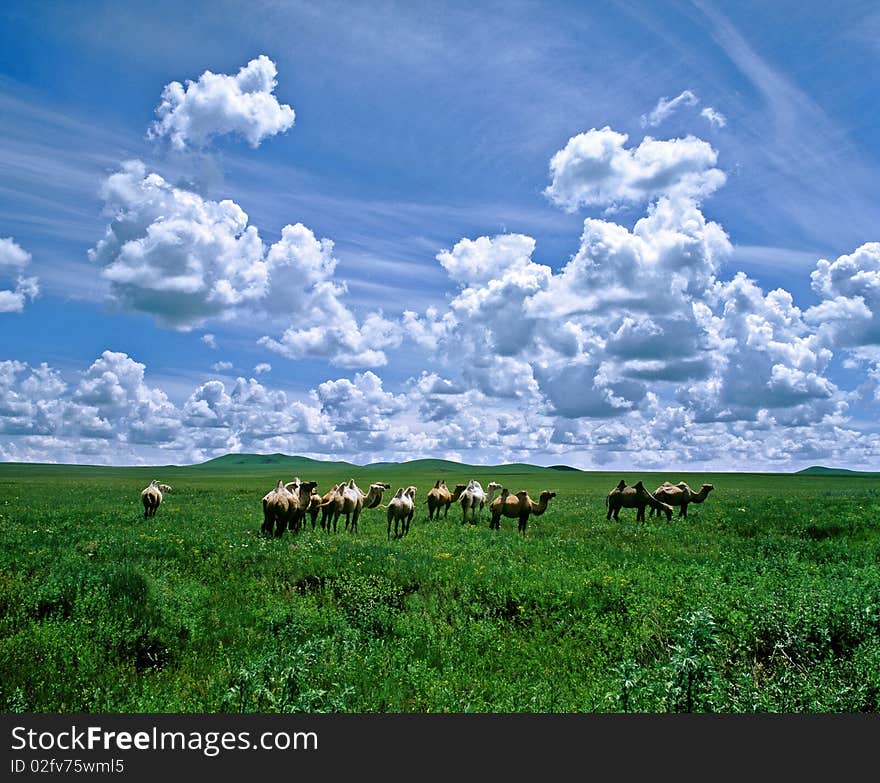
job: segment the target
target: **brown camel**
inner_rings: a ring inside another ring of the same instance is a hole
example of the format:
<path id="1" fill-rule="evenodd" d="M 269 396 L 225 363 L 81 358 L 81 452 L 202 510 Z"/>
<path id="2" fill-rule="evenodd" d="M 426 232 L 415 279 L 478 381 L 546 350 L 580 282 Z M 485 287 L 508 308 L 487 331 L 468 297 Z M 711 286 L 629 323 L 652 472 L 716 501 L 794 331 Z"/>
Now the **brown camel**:
<path id="1" fill-rule="evenodd" d="M 622 479 L 617 486 L 606 497 L 607 514 L 606 519 L 618 519 L 620 508 L 637 508 L 636 521 L 645 522 L 645 508 L 650 506 L 658 511 L 664 511 L 667 515 L 667 520 L 671 519 L 673 509 L 670 505 L 655 498 L 645 487 L 640 479 L 635 485 L 629 486 Z"/>
<path id="2" fill-rule="evenodd" d="M 320 493 L 317 492 L 316 489 L 312 489 L 305 511 L 308 515 L 311 521 L 312 530 L 316 529 L 317 518 L 321 510 L 321 504 L 323 499 Z"/>
<path id="3" fill-rule="evenodd" d="M 296 500 L 296 509 L 292 515 L 289 525 L 291 532 L 298 532 L 303 528 L 306 513 L 310 503 L 310 499 L 317 486 L 317 481 L 301 481 L 297 476 L 293 481 L 285 484 L 285 488 L 295 496 Z"/>
<path id="4" fill-rule="evenodd" d="M 330 533 L 332 524 L 332 532 L 336 533 L 336 524 L 342 509 L 342 496 L 340 490 L 342 484 L 336 484 L 326 493 L 322 496 L 319 507 L 321 514 L 321 528 Z"/>
<path id="5" fill-rule="evenodd" d="M 293 519 L 299 508 L 298 498 L 284 486 L 284 482 L 280 479 L 275 488 L 265 495 L 262 500 L 264 519 L 261 529 L 262 532 L 277 537 L 281 537 Z"/>
<path id="6" fill-rule="evenodd" d="M 500 518 L 504 516 L 519 519 L 518 532 L 524 535 L 526 531 L 527 522 L 530 515 L 541 516 L 546 510 L 550 500 L 556 496 L 555 492 L 547 490 L 541 492 L 537 503 L 529 497 L 527 491 L 522 490 L 514 495 L 510 493 L 508 489 L 503 488 L 499 497 L 494 499 L 490 505 L 491 520 L 489 525 L 490 529 L 500 529 Z"/>
<path id="7" fill-rule="evenodd" d="M 444 479 L 436 480 L 434 487 L 427 494 L 428 516 L 429 520 L 439 519 L 441 508 L 444 512 L 444 520 L 448 515 L 448 511 L 451 505 L 458 500 L 462 493 L 467 488 L 467 484 L 456 484 L 454 490 L 450 493 Z"/>
<path id="8" fill-rule="evenodd" d="M 699 492 L 694 492 L 686 482 L 682 481 L 674 485 L 669 482 L 665 482 L 653 493 L 656 498 L 674 507 L 679 507 L 679 518 L 687 518 L 687 506 L 692 503 L 701 503 L 707 498 L 709 493 L 714 489 L 714 485 L 707 483 L 703 483 Z M 653 507 L 649 515 L 655 514 Z"/>

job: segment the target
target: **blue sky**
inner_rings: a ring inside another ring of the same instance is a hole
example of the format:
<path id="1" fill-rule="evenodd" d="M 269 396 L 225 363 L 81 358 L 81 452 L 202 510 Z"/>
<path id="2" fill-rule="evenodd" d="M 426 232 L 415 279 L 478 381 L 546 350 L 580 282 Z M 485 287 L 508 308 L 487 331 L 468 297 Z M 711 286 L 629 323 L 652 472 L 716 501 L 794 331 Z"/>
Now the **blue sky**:
<path id="1" fill-rule="evenodd" d="M 11 2 L 0 15 L 0 460 L 135 464 L 187 464 L 231 451 L 294 453 L 359 462 L 437 456 L 482 463 L 524 461 L 602 469 L 793 470 L 817 463 L 880 470 L 880 167 L 878 93 L 880 15 L 874 3 L 430 3 L 176 3 Z"/>

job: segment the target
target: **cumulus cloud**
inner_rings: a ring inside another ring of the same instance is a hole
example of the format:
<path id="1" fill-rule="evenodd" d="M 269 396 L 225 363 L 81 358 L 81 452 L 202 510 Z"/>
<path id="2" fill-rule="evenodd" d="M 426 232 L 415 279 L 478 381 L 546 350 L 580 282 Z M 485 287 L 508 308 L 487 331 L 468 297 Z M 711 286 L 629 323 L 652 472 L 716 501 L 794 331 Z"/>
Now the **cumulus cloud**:
<path id="1" fill-rule="evenodd" d="M 345 288 L 329 284 L 322 284 L 316 288 L 316 295 L 304 320 L 316 324 L 307 328 L 290 327 L 277 339 L 267 336 L 260 337 L 258 343 L 270 350 L 293 360 L 314 357 L 327 358 L 335 365 L 350 368 L 380 367 L 388 364 L 387 356 L 383 349 L 399 345 L 403 335 L 398 324 L 383 317 L 381 313 L 370 313 L 360 325 L 353 314 L 338 300 Z"/>
<path id="2" fill-rule="evenodd" d="M 655 107 L 649 114 L 641 116 L 641 123 L 643 127 L 648 126 L 656 126 L 663 122 L 677 110 L 679 106 L 692 106 L 697 105 L 699 101 L 695 94 L 689 90 L 685 90 L 674 98 L 670 99 L 665 97 L 661 97 Z"/>
<path id="3" fill-rule="evenodd" d="M 268 363 L 258 363 L 253 370 L 256 375 L 267 373 L 272 371 L 272 365 Z"/>
<path id="4" fill-rule="evenodd" d="M 113 218 L 104 236 L 89 252 L 89 257 L 100 269 L 101 276 L 109 281 L 114 299 L 125 307 L 154 315 L 163 325 L 186 329 L 199 326 L 212 317 L 224 316 L 237 306 L 251 304 L 265 296 L 268 285 L 268 265 L 264 257 L 264 246 L 256 228 L 248 225 L 248 215 L 231 200 L 211 201 L 193 192 L 174 187 L 157 174 L 148 172 L 141 161 L 124 162 L 121 170 L 109 176 L 102 189 L 107 213 Z"/>
<path id="5" fill-rule="evenodd" d="M 233 363 L 228 361 L 218 361 L 211 365 L 212 369 L 217 372 L 220 372 L 231 369 L 233 367 Z"/>
<path id="6" fill-rule="evenodd" d="M 841 256 L 833 262 L 821 258 L 811 276 L 812 290 L 822 298 L 821 303 L 807 310 L 806 317 L 809 322 L 818 326 L 834 346 L 850 348 L 865 345 L 880 345 L 880 242 L 870 242 L 862 245 L 850 254 Z"/>
<path id="7" fill-rule="evenodd" d="M 103 193 L 107 213 L 113 218 L 103 237 L 88 254 L 110 285 L 111 299 L 121 307 L 150 314 L 165 326 L 187 331 L 213 320 L 231 320 L 244 313 L 271 321 L 294 321 L 280 339 L 264 336 L 263 344 L 291 358 L 321 356 L 343 366 L 377 366 L 386 363 L 382 348 L 396 344 L 393 326 L 378 314 L 369 314 L 362 325 L 341 300 L 347 288 L 331 279 L 337 264 L 330 239 L 319 239 L 302 223 L 283 226 L 279 240 L 267 247 L 241 207 L 231 200 L 216 201 L 174 186 L 136 160 L 127 162 L 104 182 Z M 201 337 L 209 347 L 217 346 L 214 336 Z"/>
<path id="8" fill-rule="evenodd" d="M 31 255 L 17 244 L 12 237 L 0 238 L 0 285 L 11 284 L 12 288 L 0 288 L 0 313 L 18 313 L 22 312 L 27 301 L 36 298 L 39 293 L 38 279 L 32 276 L 26 277 L 21 273 L 31 260 Z"/>
<path id="9" fill-rule="evenodd" d="M 218 345 L 216 340 L 216 336 L 212 333 L 206 333 L 201 337 L 201 341 L 213 350 L 218 350 Z"/>
<path id="10" fill-rule="evenodd" d="M 521 269 L 529 266 L 536 244 L 534 238 L 519 234 L 505 234 L 492 238 L 483 236 L 473 240 L 465 238 L 456 243 L 451 250 L 445 250 L 437 255 L 437 259 L 453 281 L 463 285 L 469 285 L 487 282 L 500 277 L 507 272 L 517 268 Z"/>
<path id="11" fill-rule="evenodd" d="M 261 55 L 244 65 L 235 76 L 214 73 L 206 70 L 196 81 L 186 80 L 185 86 L 176 80 L 167 84 L 162 92 L 161 101 L 155 111 L 158 119 L 149 127 L 148 138 L 168 138 L 175 149 L 182 150 L 189 146 L 196 147 L 204 146 L 215 136 L 226 134 L 241 136 L 255 149 L 266 138 L 288 130 L 295 122 L 295 113 L 292 107 L 279 102 L 273 93 L 277 84 L 277 69 L 275 63 L 265 55 Z"/>
<path id="12" fill-rule="evenodd" d="M 165 392 L 158 388 L 148 386 L 145 381 L 145 365 L 137 362 L 124 353 L 107 350 L 87 369 L 71 397 L 77 405 L 76 415 L 80 425 L 90 436 L 107 438 L 120 437 L 130 443 L 156 444 L 170 441 L 177 433 L 178 413 Z"/>
<path id="13" fill-rule="evenodd" d="M 679 388 L 679 397 L 700 419 L 713 420 L 755 419 L 764 411 L 770 412 L 777 420 L 792 423 L 838 416 L 846 410 L 846 403 L 836 386 L 824 375 L 833 355 L 816 333 L 811 330 L 789 292 L 779 288 L 765 295 L 754 281 L 739 272 L 731 281 L 717 284 L 713 296 L 721 311 L 706 322 L 718 361 L 718 370 L 708 381 Z"/>
<path id="14" fill-rule="evenodd" d="M 551 183 L 543 192 L 552 202 L 570 212 L 585 206 L 599 206 L 616 207 L 624 204 L 642 202 L 666 195 L 700 198 L 710 194 L 726 182 L 725 174 L 716 167 L 717 153 L 708 143 L 693 136 L 668 140 L 656 140 L 647 135 L 636 148 L 625 148 L 628 136 L 606 127 L 598 130 L 594 128 L 571 138 L 563 149 L 554 154 L 550 162 Z"/>

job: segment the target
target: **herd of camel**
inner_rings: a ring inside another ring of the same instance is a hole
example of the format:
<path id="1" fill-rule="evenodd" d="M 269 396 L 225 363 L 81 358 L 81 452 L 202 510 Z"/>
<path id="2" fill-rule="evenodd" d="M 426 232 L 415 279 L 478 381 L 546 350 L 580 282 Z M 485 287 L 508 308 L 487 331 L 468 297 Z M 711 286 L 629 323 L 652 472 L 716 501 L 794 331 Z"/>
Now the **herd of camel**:
<path id="1" fill-rule="evenodd" d="M 352 480 L 338 484 L 322 495 L 317 490 L 317 481 L 303 481 L 297 477 L 286 483 L 282 480 L 262 498 L 263 518 L 261 532 L 278 538 L 288 529 L 298 533 L 309 519 L 313 530 L 317 527 L 319 515 L 321 528 L 327 532 L 336 532 L 339 518 L 345 516 L 345 531 L 357 532 L 359 518 L 363 510 L 381 506 L 383 493 L 392 487 L 386 482 L 371 483 L 366 493 Z M 478 524 L 487 507 L 490 515 L 489 528 L 498 530 L 502 517 L 518 519 L 518 532 L 524 535 L 529 517 L 543 515 L 556 492 L 544 489 L 536 502 L 524 489 L 514 494 L 497 482 L 490 482 L 484 490 L 480 482 L 472 479 L 465 484 L 456 484 L 451 491 L 441 478 L 427 493 L 428 521 L 446 519 L 451 505 L 459 504 L 462 514 L 462 523 Z M 699 491 L 694 491 L 683 481 L 676 484 L 664 482 L 651 494 L 640 481 L 631 486 L 622 480 L 606 497 L 607 518 L 617 520 L 621 508 L 636 508 L 636 521 L 645 521 L 645 510 L 650 507 L 650 515 L 665 513 L 669 522 L 677 506 L 680 517 L 686 517 L 689 504 L 702 503 L 715 486 L 704 483 Z M 399 488 L 386 505 L 387 537 L 401 538 L 408 533 L 415 513 L 417 488 L 411 485 Z M 171 486 L 154 481 L 141 492 L 145 518 L 154 516 L 165 495 L 172 491 Z"/>

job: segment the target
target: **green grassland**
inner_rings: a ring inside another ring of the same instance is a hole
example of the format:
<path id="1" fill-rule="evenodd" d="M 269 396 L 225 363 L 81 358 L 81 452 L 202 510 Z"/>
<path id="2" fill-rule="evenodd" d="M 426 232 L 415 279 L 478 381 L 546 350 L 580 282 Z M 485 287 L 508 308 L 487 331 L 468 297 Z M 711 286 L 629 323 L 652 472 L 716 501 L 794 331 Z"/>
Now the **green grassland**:
<path id="1" fill-rule="evenodd" d="M 878 712 L 880 698 L 880 477 L 855 475 L 602 473 L 512 465 L 488 469 L 435 460 L 361 467 L 286 457 L 232 455 L 193 467 L 112 468 L 0 464 L 0 710 L 7 712 L 498 712 L 565 713 L 588 712 Z M 275 539 L 261 535 L 261 497 L 278 482 L 295 476 L 318 481 L 320 490 L 353 477 L 362 488 L 377 480 L 400 486 L 418 486 L 417 512 L 408 538 L 387 540 L 384 508 L 364 510 L 357 534 L 310 529 Z M 531 518 L 524 537 L 510 518 L 493 532 L 485 515 L 479 525 L 463 525 L 456 506 L 440 521 L 428 522 L 425 495 L 438 477 L 451 485 L 473 478 L 538 495 L 543 488 L 558 492 L 544 516 Z M 687 519 L 635 521 L 635 510 L 621 510 L 620 521 L 606 520 L 604 498 L 621 477 L 653 489 L 664 479 L 716 485 L 705 504 L 690 506 Z M 139 492 L 153 478 L 174 486 L 154 518 L 144 519 Z"/>

